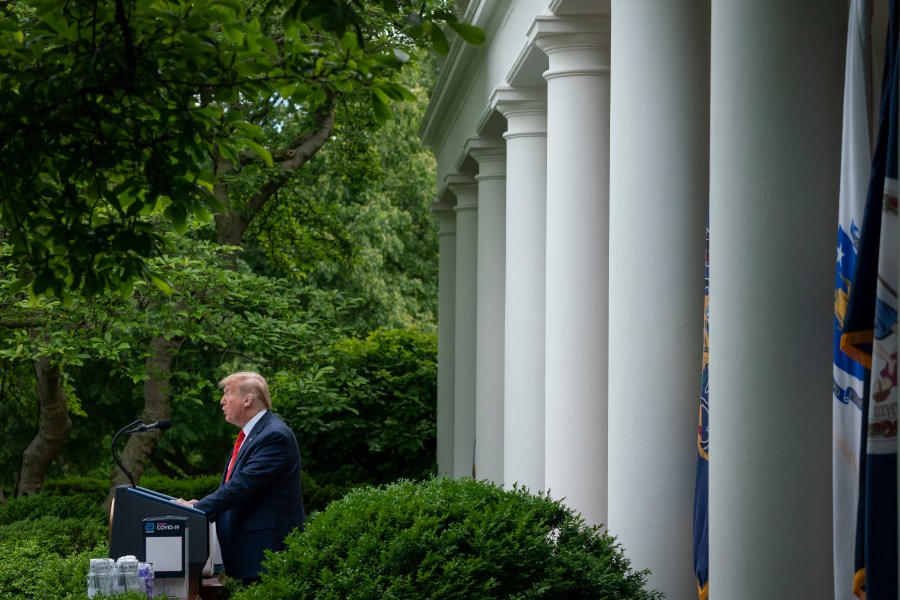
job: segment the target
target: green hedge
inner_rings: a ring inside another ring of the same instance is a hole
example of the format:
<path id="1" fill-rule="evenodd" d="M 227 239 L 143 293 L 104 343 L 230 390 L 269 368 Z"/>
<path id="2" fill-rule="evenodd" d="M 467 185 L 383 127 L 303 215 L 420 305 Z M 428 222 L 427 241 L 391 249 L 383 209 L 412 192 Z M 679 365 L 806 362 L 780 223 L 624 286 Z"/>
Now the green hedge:
<path id="1" fill-rule="evenodd" d="M 469 600 L 492 598 L 606 598 L 620 600 L 648 600 L 662 597 L 661 593 L 645 589 L 647 571 L 634 572 L 615 539 L 599 528 L 588 527 L 579 516 L 559 502 L 519 489 L 508 491 L 487 482 L 435 478 L 419 483 L 404 481 L 377 488 L 358 488 L 310 519 L 306 531 L 289 537 L 285 551 L 268 555 L 267 570 L 260 583 L 236 592 L 235 600 L 310 599 L 457 598 Z"/>
<path id="2" fill-rule="evenodd" d="M 86 577 L 90 559 L 109 555 L 107 545 L 108 520 L 101 504 L 88 494 L 60 496 L 43 493 L 38 495 L 12 500 L 0 506 L 0 600 L 63 599 L 86 599 Z"/>
<path id="3" fill-rule="evenodd" d="M 46 491 L 38 495 L 19 498 L 0 505 L 0 526 L 8 525 L 23 521 L 37 519 L 47 516 L 51 516 L 62 519 L 71 518 L 81 519 L 87 522 L 108 523 L 108 516 L 102 507 L 102 500 L 97 500 L 90 495 L 78 493 L 70 495 L 60 495 Z"/>
<path id="4" fill-rule="evenodd" d="M 47 481 L 42 496 L 47 495 L 66 499 L 57 500 L 60 504 L 49 514 L 57 514 L 63 516 L 70 513 L 72 509 L 65 509 L 69 504 L 94 503 L 98 506 L 105 502 L 110 481 L 100 478 L 73 477 Z M 220 475 L 210 475 L 189 479 L 177 479 L 155 475 L 145 475 L 137 484 L 174 497 L 189 499 L 200 499 L 219 487 Z M 319 485 L 311 475 L 304 473 L 302 483 L 305 510 L 309 513 L 322 510 L 332 501 L 340 498 L 359 484 L 333 485 Z M 13 511 L 28 511 L 27 497 L 8 504 Z M 0 505 L 0 524 L 4 523 L 4 505 Z M 12 516 L 10 520 L 15 521 L 18 517 Z M 22 499 L 27 502 L 21 504 Z"/>
<path id="5" fill-rule="evenodd" d="M 24 533 L 12 539 L 8 538 L 0 540 L 0 600 L 77 599 L 87 598 L 87 574 L 90 558 L 107 556 L 107 547 L 104 543 L 87 550 L 62 554 L 50 551 L 43 545 L 41 536 L 34 537 Z"/>

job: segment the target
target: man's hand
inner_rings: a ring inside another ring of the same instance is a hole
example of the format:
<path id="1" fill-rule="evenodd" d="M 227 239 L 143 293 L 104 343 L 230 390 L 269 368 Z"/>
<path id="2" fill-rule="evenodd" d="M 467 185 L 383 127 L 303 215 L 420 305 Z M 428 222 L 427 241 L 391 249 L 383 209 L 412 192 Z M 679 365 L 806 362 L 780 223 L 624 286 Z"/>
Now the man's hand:
<path id="1" fill-rule="evenodd" d="M 174 500 L 174 502 L 180 505 L 191 507 L 195 506 L 193 505 L 198 501 L 195 499 L 187 500 L 181 499 L 183 498 L 179 498 Z"/>

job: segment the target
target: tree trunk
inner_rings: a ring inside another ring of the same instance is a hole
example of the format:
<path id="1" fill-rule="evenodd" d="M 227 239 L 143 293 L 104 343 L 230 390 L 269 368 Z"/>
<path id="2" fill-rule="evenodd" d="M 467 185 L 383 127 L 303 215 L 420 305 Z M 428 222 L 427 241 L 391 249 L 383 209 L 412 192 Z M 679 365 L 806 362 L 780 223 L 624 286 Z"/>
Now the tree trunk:
<path id="1" fill-rule="evenodd" d="M 169 378 L 173 359 L 171 351 L 178 343 L 174 340 L 156 337 L 150 341 L 152 354 L 145 360 L 148 377 L 144 384 L 144 407 L 141 418 L 144 423 L 154 422 L 170 417 L 170 389 Z M 159 430 L 130 436 L 119 459 L 132 475 L 137 484 L 161 435 Z M 130 482 L 125 473 L 116 465 L 111 475 L 111 484 L 105 507 L 109 509 L 117 487 Z"/>
<path id="2" fill-rule="evenodd" d="M 23 453 L 22 463 L 14 494 L 16 498 L 40 492 L 47 473 L 53 461 L 58 455 L 67 437 L 72 425 L 67 409 L 67 403 L 61 384 L 61 373 L 58 365 L 53 365 L 44 357 L 34 362 L 38 387 L 39 413 L 38 430 L 34 438 Z"/>
<path id="3" fill-rule="evenodd" d="M 247 229 L 254 218 L 280 189 L 289 182 L 293 174 L 309 161 L 326 143 L 333 132 L 335 113 L 330 99 L 316 110 L 315 121 L 316 129 L 292 141 L 286 149 L 271 152 L 280 169 L 260 185 L 259 189 L 248 198 L 244 206 L 239 209 L 231 205 L 221 175 L 229 172 L 235 167 L 223 160 L 217 160 L 217 170 L 219 174 L 215 189 L 216 195 L 226 208 L 223 212 L 215 215 L 215 222 L 217 234 L 217 244 L 239 246 L 242 242 Z"/>

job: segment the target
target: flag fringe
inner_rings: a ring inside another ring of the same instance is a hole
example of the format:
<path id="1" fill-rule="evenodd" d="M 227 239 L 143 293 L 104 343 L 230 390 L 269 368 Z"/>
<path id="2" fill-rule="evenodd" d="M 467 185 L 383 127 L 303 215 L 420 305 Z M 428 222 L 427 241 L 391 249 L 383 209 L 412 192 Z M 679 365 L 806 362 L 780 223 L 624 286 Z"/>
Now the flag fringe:
<path id="1" fill-rule="evenodd" d="M 866 593 L 865 592 L 865 568 L 863 567 L 856 572 L 853 579 L 853 592 L 855 596 L 861 600 L 865 600 Z"/>
<path id="2" fill-rule="evenodd" d="M 709 596 L 709 583 L 707 580 L 701 587 L 698 581 L 698 600 L 708 600 Z"/>

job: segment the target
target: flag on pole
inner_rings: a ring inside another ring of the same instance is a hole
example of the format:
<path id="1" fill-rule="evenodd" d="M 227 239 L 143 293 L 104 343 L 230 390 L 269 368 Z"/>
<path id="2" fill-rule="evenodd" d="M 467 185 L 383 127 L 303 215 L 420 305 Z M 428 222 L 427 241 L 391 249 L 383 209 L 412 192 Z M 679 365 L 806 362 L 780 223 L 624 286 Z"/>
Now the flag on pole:
<path id="1" fill-rule="evenodd" d="M 707 217 L 706 238 L 704 316 L 702 366 L 701 377 L 701 386 L 697 440 L 697 456 L 695 486 L 695 500 L 693 530 L 693 546 L 695 575 L 697 580 L 699 600 L 708 600 L 709 594 L 708 587 L 709 567 L 708 544 L 708 477 L 709 455 L 709 398 L 708 377 L 709 355 L 709 226 Z"/>
<path id="2" fill-rule="evenodd" d="M 841 347 L 845 352 L 870 369 L 868 391 L 865 398 L 866 434 L 860 445 L 865 447 L 864 489 L 860 492 L 864 515 L 862 532 L 864 564 L 855 581 L 859 593 L 864 592 L 866 600 L 897 600 L 898 591 L 897 448 L 897 197 L 898 193 L 897 172 L 898 105 L 900 101 L 898 89 L 898 67 L 900 44 L 899 1 L 891 0 L 889 16 L 878 133 L 870 175 L 857 265 L 851 285 Z"/>
<path id="3" fill-rule="evenodd" d="M 858 564 L 856 553 L 858 509 L 860 482 L 860 448 L 865 368 L 842 351 L 840 345 L 851 282 L 856 262 L 871 164 L 870 119 L 870 64 L 871 14 L 869 3 L 864 0 L 851 0 L 846 49 L 839 220 L 837 235 L 837 254 L 835 274 L 833 372 L 833 546 L 835 600 L 854 600 L 854 580 Z"/>

